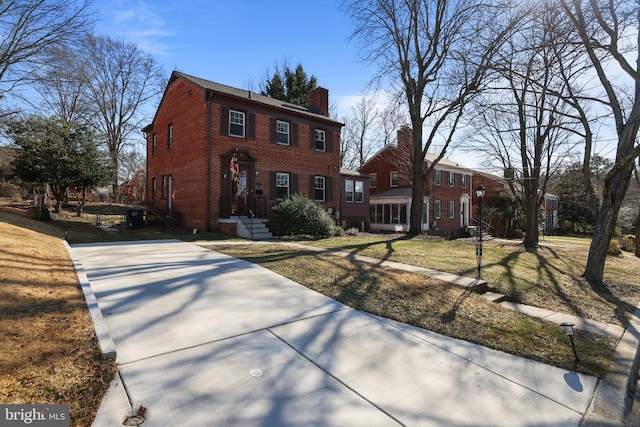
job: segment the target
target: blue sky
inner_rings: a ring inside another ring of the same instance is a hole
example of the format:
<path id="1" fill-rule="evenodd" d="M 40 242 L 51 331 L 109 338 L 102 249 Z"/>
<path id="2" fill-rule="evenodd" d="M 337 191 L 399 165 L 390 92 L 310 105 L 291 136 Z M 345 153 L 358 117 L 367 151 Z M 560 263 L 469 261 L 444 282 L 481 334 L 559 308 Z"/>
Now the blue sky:
<path id="1" fill-rule="evenodd" d="M 330 101 L 338 107 L 339 115 L 346 114 L 356 98 L 362 95 L 373 71 L 359 61 L 355 44 L 348 41 L 352 28 L 347 16 L 340 12 L 338 0 L 324 0 L 320 2 L 301 0 L 241 0 L 237 1 L 205 0 L 186 0 L 182 2 L 163 0 L 95 0 L 94 4 L 99 20 L 96 26 L 96 33 L 135 42 L 143 49 L 154 56 L 168 74 L 174 69 L 223 84 L 246 89 L 252 82 L 260 86 L 267 71 L 286 59 L 293 67 L 300 62 L 308 73 L 317 76 L 318 84 L 330 90 Z"/>
<path id="2" fill-rule="evenodd" d="M 306 72 L 316 76 L 319 85 L 329 89 L 330 104 L 335 105 L 337 118 L 342 119 L 366 92 L 367 84 L 377 70 L 370 64 L 363 63 L 358 56 L 357 44 L 349 40 L 353 27 L 348 16 L 340 10 L 340 0 L 238 0 L 234 1 L 208 0 L 94 0 L 93 7 L 97 14 L 96 34 L 137 43 L 139 47 L 154 56 L 168 75 L 175 70 L 238 88 L 259 88 L 267 72 L 285 60 L 292 66 L 302 64 Z M 447 153 L 447 157 L 468 167 L 478 167 L 479 162 L 470 154 L 459 151 Z"/>

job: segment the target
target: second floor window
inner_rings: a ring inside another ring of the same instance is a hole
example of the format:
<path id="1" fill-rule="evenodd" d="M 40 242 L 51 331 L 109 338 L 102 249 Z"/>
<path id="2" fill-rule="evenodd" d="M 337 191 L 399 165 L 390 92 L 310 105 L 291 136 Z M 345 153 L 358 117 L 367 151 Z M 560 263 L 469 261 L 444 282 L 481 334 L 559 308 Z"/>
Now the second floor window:
<path id="1" fill-rule="evenodd" d="M 324 130 L 316 129 L 315 132 L 315 147 L 317 151 L 326 151 L 326 135 Z"/>
<path id="2" fill-rule="evenodd" d="M 435 169 L 434 172 L 434 185 L 438 186 L 442 185 L 442 171 L 438 169 Z"/>
<path id="3" fill-rule="evenodd" d="M 152 139 L 152 155 L 157 155 L 157 134 L 154 133 Z"/>
<path id="4" fill-rule="evenodd" d="M 325 189 L 325 177 L 323 176 L 315 176 L 315 200 L 318 201 L 324 202 L 326 200 Z"/>
<path id="5" fill-rule="evenodd" d="M 173 146 L 173 126 L 171 123 L 168 127 L 168 149 L 171 149 Z"/>
<path id="6" fill-rule="evenodd" d="M 369 173 L 369 178 L 370 188 L 377 188 L 377 173 L 371 173 L 370 175 Z"/>
<path id="7" fill-rule="evenodd" d="M 398 185 L 398 173 L 397 171 L 394 171 L 390 172 L 390 186 L 393 187 L 397 187 Z"/>
<path id="8" fill-rule="evenodd" d="M 284 145 L 290 145 L 289 134 L 289 123 L 287 122 L 278 120 L 276 123 L 277 143 Z"/>
<path id="9" fill-rule="evenodd" d="M 352 180 L 345 180 L 345 202 L 353 202 L 354 200 L 354 181 Z"/>
<path id="10" fill-rule="evenodd" d="M 461 177 L 461 187 L 464 188 L 468 188 L 469 186 L 469 176 L 464 174 L 462 174 Z"/>
<path id="11" fill-rule="evenodd" d="M 232 136 L 243 138 L 245 137 L 245 114 L 246 113 L 234 110 L 229 110 L 229 135 Z"/>
<path id="12" fill-rule="evenodd" d="M 455 173 L 451 172 L 449 172 L 448 175 L 448 183 L 449 187 L 455 187 Z"/>

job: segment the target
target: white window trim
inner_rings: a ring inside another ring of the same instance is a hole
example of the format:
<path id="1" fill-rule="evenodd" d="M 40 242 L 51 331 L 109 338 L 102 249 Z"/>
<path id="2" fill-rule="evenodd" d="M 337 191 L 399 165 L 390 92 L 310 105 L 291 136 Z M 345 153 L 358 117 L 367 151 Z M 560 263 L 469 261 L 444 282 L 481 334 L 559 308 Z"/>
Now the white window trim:
<path id="1" fill-rule="evenodd" d="M 439 186 L 443 185 L 442 184 L 442 170 L 438 169 L 434 169 L 434 185 Z"/>
<path id="2" fill-rule="evenodd" d="M 455 201 L 449 201 L 448 204 L 448 218 L 451 219 L 455 219 L 456 209 L 455 205 Z"/>
<path id="3" fill-rule="evenodd" d="M 389 177 L 390 181 L 390 187 L 397 187 L 398 185 L 398 172 L 396 171 L 390 171 Z M 395 173 L 395 185 L 393 182 L 393 177 Z"/>
<path id="4" fill-rule="evenodd" d="M 357 203 L 364 203 L 364 182 L 362 181 L 355 181 L 354 186 L 354 201 Z M 361 187 L 362 191 L 358 192 L 357 190 L 358 186 L 358 183 Z M 357 194 L 361 194 L 361 200 L 358 200 Z"/>
<path id="5" fill-rule="evenodd" d="M 371 173 L 370 172 L 369 177 L 370 188 L 377 188 L 377 173 Z M 375 182 L 372 182 L 372 177 L 375 177 Z"/>
<path id="6" fill-rule="evenodd" d="M 276 143 L 281 145 L 285 145 L 289 146 L 290 144 L 290 123 L 282 120 L 277 120 L 276 123 Z M 286 135 L 286 143 L 278 141 L 278 137 L 279 135 Z M 286 125 L 286 132 L 281 132 L 279 128 L 280 126 L 281 125 Z"/>
<path id="7" fill-rule="evenodd" d="M 448 186 L 451 187 L 455 187 L 455 173 L 453 172 L 448 172 Z"/>
<path id="8" fill-rule="evenodd" d="M 276 184 L 275 182 L 276 188 L 276 192 L 277 194 L 278 192 L 278 188 L 285 188 L 287 189 L 287 193 L 285 197 L 280 197 L 276 194 L 276 199 L 279 200 L 283 200 L 290 195 L 290 177 L 289 173 L 277 172 L 276 173 Z M 284 178 L 286 175 L 286 186 L 282 185 L 278 183 L 282 180 L 278 178 Z"/>
<path id="9" fill-rule="evenodd" d="M 314 179 L 314 197 L 315 201 L 324 202 L 326 201 L 326 178 L 323 176 L 315 176 Z M 316 198 L 316 192 L 320 190 L 322 190 L 322 198 L 320 199 Z M 322 183 L 322 187 L 318 187 L 318 180 L 320 179 Z"/>
<path id="10" fill-rule="evenodd" d="M 442 202 L 439 200 L 435 200 L 433 206 L 434 204 L 434 219 L 442 219 Z"/>
<path id="11" fill-rule="evenodd" d="M 246 116 L 244 112 L 236 110 L 231 110 L 230 108 L 229 113 L 229 132 L 228 130 L 229 136 L 240 138 L 245 138 L 246 130 Z M 242 131 L 242 135 L 236 135 L 231 132 L 232 125 L 241 126 Z M 242 123 L 237 123 L 231 119 L 235 113 L 236 114 L 242 117 Z"/>
<path id="12" fill-rule="evenodd" d="M 353 203 L 355 200 L 355 188 L 354 181 L 352 180 L 345 180 L 345 202 L 348 203 Z M 348 188 L 349 184 L 351 185 L 351 189 L 350 194 L 351 192 L 351 197 L 350 201 L 346 194 L 349 194 Z"/>
<path id="13" fill-rule="evenodd" d="M 315 129 L 315 147 L 316 151 L 325 152 L 326 152 L 326 134 L 325 130 L 321 129 Z M 318 148 L 318 142 L 320 142 L 321 140 L 323 148 L 321 149 Z M 321 135 L 321 138 L 319 138 L 319 135 Z"/>

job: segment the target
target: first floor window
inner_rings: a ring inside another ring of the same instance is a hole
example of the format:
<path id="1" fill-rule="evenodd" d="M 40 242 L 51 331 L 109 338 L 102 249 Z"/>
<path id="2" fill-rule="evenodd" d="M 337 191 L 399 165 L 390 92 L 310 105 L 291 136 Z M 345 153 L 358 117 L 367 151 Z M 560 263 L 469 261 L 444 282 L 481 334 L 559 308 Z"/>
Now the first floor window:
<path id="1" fill-rule="evenodd" d="M 278 120 L 276 124 L 277 144 L 288 145 L 290 144 L 289 135 L 289 124 L 288 122 Z"/>
<path id="2" fill-rule="evenodd" d="M 362 203 L 364 199 L 364 183 L 361 181 L 355 181 L 355 201 L 358 203 Z"/>
<path id="3" fill-rule="evenodd" d="M 162 198 L 166 198 L 167 197 L 168 187 L 168 181 L 169 177 L 167 175 L 163 175 L 162 178 L 162 194 L 161 192 Z"/>
<path id="4" fill-rule="evenodd" d="M 317 151 L 326 151 L 326 143 L 325 132 L 324 130 L 316 129 L 315 132 L 315 147 Z"/>
<path id="5" fill-rule="evenodd" d="M 441 219 L 442 217 L 442 205 L 441 201 L 437 200 L 435 201 L 434 202 L 434 218 L 437 219 Z"/>
<path id="6" fill-rule="evenodd" d="M 315 200 L 318 201 L 324 202 L 326 200 L 325 197 L 325 177 L 321 176 L 315 176 Z"/>
<path id="7" fill-rule="evenodd" d="M 354 181 L 352 180 L 345 180 L 345 202 L 349 202 L 349 203 L 354 201 Z"/>
<path id="8" fill-rule="evenodd" d="M 455 206 L 455 201 L 449 201 L 448 204 L 448 216 L 451 220 L 452 219 L 456 217 L 455 212 L 456 207 Z"/>
<path id="9" fill-rule="evenodd" d="M 289 196 L 289 173 L 282 173 L 278 172 L 276 175 L 276 198 L 279 200 L 283 200 Z"/>
<path id="10" fill-rule="evenodd" d="M 246 113 L 234 110 L 229 110 L 229 135 L 238 137 L 243 138 L 245 137 L 245 114 Z"/>
<path id="11" fill-rule="evenodd" d="M 407 224 L 407 205 L 394 203 L 395 204 L 380 204 L 370 205 L 370 222 L 380 224 Z"/>
<path id="12" fill-rule="evenodd" d="M 157 181 L 155 177 L 153 178 L 152 179 L 152 195 L 151 193 L 152 200 L 156 200 L 157 190 Z"/>

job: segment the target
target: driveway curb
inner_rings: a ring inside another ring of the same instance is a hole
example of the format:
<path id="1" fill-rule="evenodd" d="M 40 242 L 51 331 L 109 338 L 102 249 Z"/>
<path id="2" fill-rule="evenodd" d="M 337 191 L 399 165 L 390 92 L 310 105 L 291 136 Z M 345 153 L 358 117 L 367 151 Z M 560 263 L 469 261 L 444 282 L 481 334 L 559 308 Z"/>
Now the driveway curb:
<path id="1" fill-rule="evenodd" d="M 102 358 L 115 360 L 117 356 L 115 345 L 97 302 L 89 281 L 80 260 L 76 257 L 67 241 L 63 239 L 63 243 L 69 254 L 74 266 L 86 302 L 94 324 L 94 328 L 98 339 Z"/>

